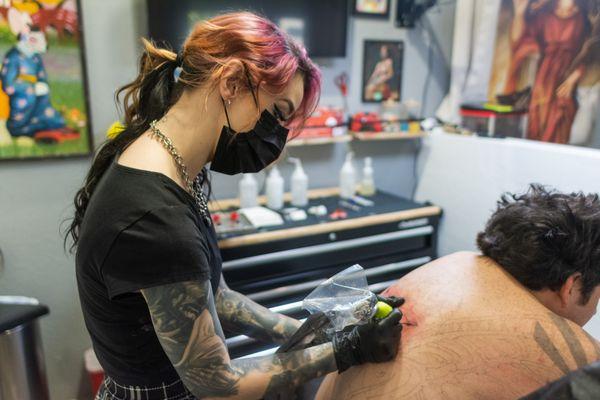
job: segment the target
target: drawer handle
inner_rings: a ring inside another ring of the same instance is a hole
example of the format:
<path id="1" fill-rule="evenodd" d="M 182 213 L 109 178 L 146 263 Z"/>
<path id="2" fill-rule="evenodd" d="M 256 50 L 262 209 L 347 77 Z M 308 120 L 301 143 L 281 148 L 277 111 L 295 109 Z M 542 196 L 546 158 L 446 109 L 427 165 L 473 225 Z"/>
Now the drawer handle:
<path id="1" fill-rule="evenodd" d="M 222 267 L 223 271 L 228 271 L 246 268 L 295 258 L 321 254 L 329 252 L 349 249 L 357 247 L 362 247 L 391 241 L 400 239 L 431 235 L 434 231 L 432 225 L 426 226 L 359 238 L 293 249 L 247 257 L 223 262 Z"/>
<path id="2" fill-rule="evenodd" d="M 293 285 L 278 287 L 270 290 L 252 293 L 246 296 L 257 302 L 267 301 L 279 297 L 283 297 L 286 295 L 296 294 L 305 291 L 313 289 L 327 279 L 318 279 Z M 400 271 L 404 269 L 420 266 L 432 260 L 431 257 L 427 256 L 404 261 L 366 269 L 365 273 L 367 277 L 372 277 L 395 271 Z"/>

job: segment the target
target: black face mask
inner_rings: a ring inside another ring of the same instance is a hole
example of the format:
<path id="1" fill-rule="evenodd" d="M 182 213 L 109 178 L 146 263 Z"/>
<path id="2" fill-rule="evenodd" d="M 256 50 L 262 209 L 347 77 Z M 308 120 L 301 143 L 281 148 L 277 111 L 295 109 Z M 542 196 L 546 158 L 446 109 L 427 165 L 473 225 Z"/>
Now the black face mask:
<path id="1" fill-rule="evenodd" d="M 231 129 L 227 109 L 223 99 L 224 107 L 228 125 L 223 127 L 211 166 L 211 170 L 229 175 L 233 175 L 241 173 L 255 173 L 260 171 L 277 159 L 281 154 L 286 143 L 289 130 L 282 126 L 274 115 L 265 109 L 253 129 L 246 132 L 236 132 Z M 251 89 L 254 101 L 259 106 L 254 93 Z"/>

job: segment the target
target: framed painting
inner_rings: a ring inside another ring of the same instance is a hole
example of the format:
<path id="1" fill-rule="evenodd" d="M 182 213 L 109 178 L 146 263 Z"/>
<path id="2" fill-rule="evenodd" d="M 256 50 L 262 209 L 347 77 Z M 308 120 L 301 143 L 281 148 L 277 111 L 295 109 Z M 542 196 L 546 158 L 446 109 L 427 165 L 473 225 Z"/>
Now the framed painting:
<path id="1" fill-rule="evenodd" d="M 516 111 L 527 112 L 527 125 L 523 136 L 529 139 L 555 143 L 589 146 L 598 141 L 596 137 L 600 106 L 600 0 L 571 0 L 559 1 L 537 0 L 501 0 L 500 5 L 487 101 L 510 107 Z"/>
<path id="2" fill-rule="evenodd" d="M 404 46 L 402 41 L 384 41 L 366 40 L 364 44 L 363 61 L 363 75 L 362 98 L 362 102 L 382 102 L 387 100 L 400 101 L 401 90 L 403 54 Z"/>
<path id="3" fill-rule="evenodd" d="M 90 154 L 93 148 L 87 91 L 87 82 L 80 10 L 80 3 L 76 0 L 0 0 L 0 56 L 2 60 L 0 71 L 0 160 L 28 159 L 82 156 Z"/>

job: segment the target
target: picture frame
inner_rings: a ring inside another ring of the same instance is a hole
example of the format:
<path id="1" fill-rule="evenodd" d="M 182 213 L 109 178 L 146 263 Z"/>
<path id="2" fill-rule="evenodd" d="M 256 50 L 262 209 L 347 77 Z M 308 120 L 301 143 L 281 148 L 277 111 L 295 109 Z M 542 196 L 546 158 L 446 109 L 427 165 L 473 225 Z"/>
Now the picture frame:
<path id="1" fill-rule="evenodd" d="M 594 6 L 587 7 L 583 1 L 572 1 L 564 15 L 559 2 L 528 2 L 517 13 L 511 0 L 502 0 L 495 28 L 495 42 L 486 60 L 476 60 L 491 66 L 489 81 L 481 84 L 487 84 L 487 100 L 516 112 L 527 112 L 522 136 L 527 139 L 544 142 L 592 147 L 598 140 L 600 85 L 598 78 L 600 74 L 600 43 L 599 39 L 600 23 L 599 12 L 600 2 L 596 1 Z M 511 34 L 511 27 L 514 21 L 523 18 L 524 26 L 515 39 Z M 561 32 L 561 52 L 556 52 L 551 40 L 553 32 Z M 535 52 L 527 51 L 535 47 Z M 542 7 L 537 3 L 546 3 Z M 515 45 L 506 46 L 510 42 Z"/>
<path id="2" fill-rule="evenodd" d="M 61 159 L 87 157 L 91 155 L 94 147 L 90 113 L 87 71 L 80 0 L 50 1 L 43 0 L 38 2 L 6 3 L 0 7 L 0 55 L 1 59 L 0 78 L 0 161 Z"/>
<path id="3" fill-rule="evenodd" d="M 401 101 L 401 93 L 404 47 L 404 41 L 376 40 L 365 40 L 363 48 L 363 63 L 361 97 L 363 103 L 378 103 L 388 100 Z"/>
<path id="4" fill-rule="evenodd" d="M 351 13 L 355 16 L 362 17 L 380 19 L 388 19 L 390 14 L 390 0 L 354 0 L 354 5 Z"/>

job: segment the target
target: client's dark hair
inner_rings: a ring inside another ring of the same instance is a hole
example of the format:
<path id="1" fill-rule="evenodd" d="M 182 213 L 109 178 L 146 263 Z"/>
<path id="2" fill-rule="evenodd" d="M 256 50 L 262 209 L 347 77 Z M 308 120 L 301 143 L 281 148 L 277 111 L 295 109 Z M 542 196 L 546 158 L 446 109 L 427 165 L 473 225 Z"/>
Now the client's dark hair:
<path id="1" fill-rule="evenodd" d="M 527 193 L 520 195 L 505 193 L 498 202 L 498 207 L 487 223 L 484 231 L 480 232 L 477 237 L 477 245 L 484 255 L 490 257 L 522 284 L 532 290 L 540 290 L 546 288 L 557 291 L 571 274 L 580 272 L 582 281 L 582 303 L 587 303 L 594 288 L 600 284 L 600 201 L 597 194 L 574 193 L 566 194 L 550 189 L 538 184 L 531 184 Z"/>

